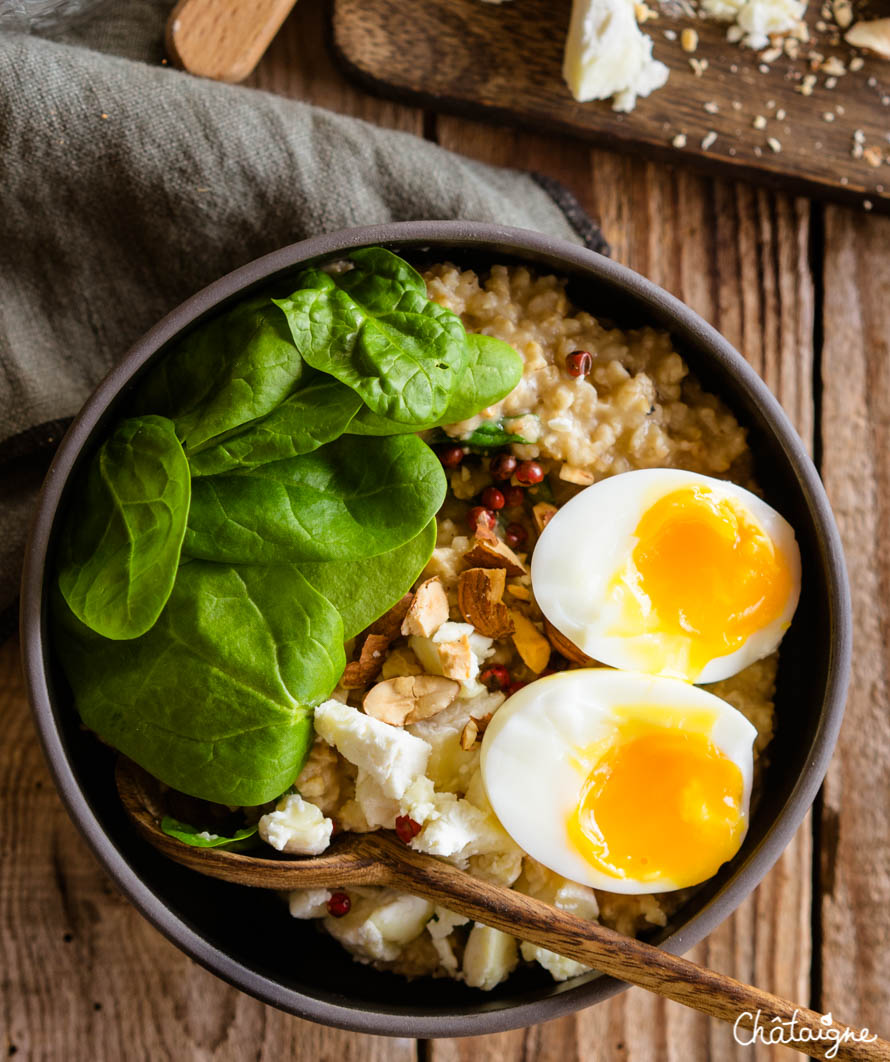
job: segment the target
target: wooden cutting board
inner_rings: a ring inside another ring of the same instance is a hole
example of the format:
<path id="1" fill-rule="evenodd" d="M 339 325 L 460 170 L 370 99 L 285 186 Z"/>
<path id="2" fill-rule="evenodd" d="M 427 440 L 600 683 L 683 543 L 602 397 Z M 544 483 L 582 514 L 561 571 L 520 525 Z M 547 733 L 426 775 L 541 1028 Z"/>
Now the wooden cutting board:
<path id="1" fill-rule="evenodd" d="M 857 53 L 842 41 L 828 10 L 811 0 L 808 15 L 811 37 L 794 60 L 784 55 L 767 65 L 760 54 L 727 42 L 725 25 L 681 14 L 681 3 L 665 5 L 643 27 L 654 39 L 654 54 L 672 69 L 668 83 L 626 115 L 614 112 L 608 102 L 577 103 L 561 77 L 562 54 L 571 0 L 514 0 L 500 4 L 469 0 L 333 0 L 332 22 L 334 49 L 345 69 L 370 90 L 405 101 L 471 116 L 575 135 L 609 147 L 637 150 L 660 159 L 691 162 L 703 169 L 763 180 L 808 194 L 855 202 L 869 209 L 890 211 L 890 62 L 866 55 L 861 69 L 835 77 L 814 67 L 809 53 L 838 57 L 846 67 Z M 692 56 L 681 49 L 680 36 L 686 26 L 696 29 L 700 43 Z M 798 89 L 807 74 L 817 76 L 811 96 Z M 707 68 L 697 77 L 690 60 L 706 60 Z"/>

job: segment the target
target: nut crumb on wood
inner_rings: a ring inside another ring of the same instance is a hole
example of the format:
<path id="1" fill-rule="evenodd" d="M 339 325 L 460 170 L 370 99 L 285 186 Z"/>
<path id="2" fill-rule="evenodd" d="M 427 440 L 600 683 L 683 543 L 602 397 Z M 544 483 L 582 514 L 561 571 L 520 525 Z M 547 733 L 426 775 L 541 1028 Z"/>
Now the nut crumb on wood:
<path id="1" fill-rule="evenodd" d="M 363 709 L 367 715 L 394 726 L 408 725 L 432 717 L 450 706 L 456 698 L 460 688 L 458 682 L 444 676 L 423 675 L 401 676 L 378 683 L 369 690 L 363 701 Z"/>
<path id="2" fill-rule="evenodd" d="M 890 59 L 890 17 L 868 21 L 860 21 L 851 26 L 845 35 L 845 40 L 855 47 L 865 48 L 886 59 Z"/>
<path id="3" fill-rule="evenodd" d="M 688 53 L 694 53 L 698 47 L 699 39 L 697 31 L 691 27 L 683 28 L 680 38 L 681 48 Z"/>
<path id="4" fill-rule="evenodd" d="M 449 617 L 449 609 L 447 595 L 439 578 L 435 576 L 422 583 L 418 588 L 408 609 L 401 627 L 401 633 L 406 636 L 415 635 L 430 638 Z"/>

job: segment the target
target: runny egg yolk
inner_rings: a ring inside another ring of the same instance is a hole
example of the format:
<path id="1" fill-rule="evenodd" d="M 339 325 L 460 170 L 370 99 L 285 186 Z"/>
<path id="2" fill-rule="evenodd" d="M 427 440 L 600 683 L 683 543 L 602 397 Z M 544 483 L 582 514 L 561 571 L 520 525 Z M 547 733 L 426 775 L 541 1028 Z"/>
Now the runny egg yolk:
<path id="1" fill-rule="evenodd" d="M 747 827 L 742 807 L 744 784 L 740 768 L 712 744 L 707 734 L 657 726 L 632 729 L 630 734 L 619 732 L 605 748 L 585 780 L 577 806 L 568 821 L 569 837 L 574 846 L 595 869 L 614 878 L 647 881 L 658 879 L 669 880 L 678 889 L 709 879 L 738 850 Z"/>
<path id="2" fill-rule="evenodd" d="M 737 651 L 751 635 L 780 617 L 792 591 L 792 576 L 788 561 L 748 510 L 732 497 L 720 496 L 706 486 L 683 487 L 663 496 L 644 512 L 634 532 L 636 542 L 628 563 L 613 582 L 611 591 L 622 608 L 622 620 L 616 636 L 635 632 L 658 636 L 649 640 L 654 655 L 646 670 L 667 672 L 694 679 L 709 661 Z"/>

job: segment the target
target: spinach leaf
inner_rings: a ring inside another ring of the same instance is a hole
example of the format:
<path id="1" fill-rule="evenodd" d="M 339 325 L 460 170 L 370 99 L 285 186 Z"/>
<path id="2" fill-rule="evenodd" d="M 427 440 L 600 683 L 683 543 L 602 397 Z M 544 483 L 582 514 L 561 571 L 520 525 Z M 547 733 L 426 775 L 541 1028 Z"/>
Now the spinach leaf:
<path id="1" fill-rule="evenodd" d="M 485 451 L 496 449 L 515 444 L 529 444 L 530 440 L 506 430 L 502 421 L 494 421 L 484 422 L 467 436 L 454 436 L 441 429 L 435 429 L 427 440 L 431 445 L 452 444 L 458 442 L 474 450 Z"/>
<path id="2" fill-rule="evenodd" d="M 170 598 L 155 627 L 138 639 L 114 642 L 100 637 L 79 622 L 57 593 L 54 602 L 55 643 L 83 722 L 104 741 L 124 753 L 157 778 L 183 793 L 226 805 L 258 805 L 275 798 L 295 781 L 313 737 L 311 706 L 330 694 L 345 666 L 342 625 L 338 612 L 292 567 L 229 566 L 196 561 L 180 568 Z"/>
<path id="3" fill-rule="evenodd" d="M 509 345 L 495 338 L 479 334 L 468 334 L 466 338 L 469 358 L 467 366 L 445 412 L 434 422 L 415 428 L 397 424 L 365 407 L 360 410 L 347 429 L 350 434 L 369 435 L 388 435 L 413 430 L 424 430 L 439 424 L 451 424 L 465 420 L 498 401 L 511 392 L 521 378 L 523 365 L 521 357 Z"/>
<path id="4" fill-rule="evenodd" d="M 252 468 L 262 464 L 310 452 L 342 435 L 362 404 L 358 395 L 348 387 L 323 374 L 314 374 L 313 379 L 287 398 L 267 416 L 227 435 L 213 439 L 208 448 L 189 453 L 189 462 L 193 476 L 211 475 L 240 468 Z"/>
<path id="5" fill-rule="evenodd" d="M 436 523 L 435 518 L 414 538 L 394 550 L 375 556 L 360 566 L 350 562 L 331 561 L 299 564 L 299 568 L 309 582 L 336 607 L 343 621 L 344 638 L 349 639 L 362 631 L 397 602 L 410 588 L 430 558 L 436 539 Z"/>
<path id="6" fill-rule="evenodd" d="M 143 634 L 155 624 L 172 590 L 185 531 L 190 495 L 189 467 L 171 421 L 156 415 L 124 420 L 96 453 L 87 471 L 82 496 L 75 498 L 67 516 L 60 551 L 58 578 L 61 591 L 73 613 L 91 629 L 110 639 L 131 639 Z"/>
<path id="7" fill-rule="evenodd" d="M 239 564 L 274 564 L 322 560 L 352 561 L 387 552 L 409 541 L 434 517 L 445 497 L 445 475 L 435 454 L 415 435 L 368 440 L 346 435 L 310 453 L 254 468 L 195 479 L 183 553 L 194 557 Z"/>
<path id="8" fill-rule="evenodd" d="M 137 412 L 161 413 L 173 419 L 186 451 L 196 450 L 214 437 L 268 414 L 296 388 L 305 367 L 290 335 L 286 318 L 268 297 L 259 296 L 239 304 L 227 312 L 198 327 L 177 344 L 139 385 L 133 406 Z"/>
<path id="9" fill-rule="evenodd" d="M 368 248 L 352 252 L 353 270 L 333 275 L 311 268 L 298 276 L 298 289 L 289 297 L 275 301 L 287 317 L 295 344 L 307 363 L 353 388 L 372 411 L 403 425 L 421 425 L 436 421 L 448 406 L 466 366 L 468 355 L 463 325 L 456 315 L 428 299 L 423 279 L 407 263 L 382 248 Z"/>
<path id="10" fill-rule="evenodd" d="M 199 830 L 195 827 L 169 816 L 163 816 L 160 825 L 161 829 L 165 834 L 192 846 L 203 848 L 222 848 L 232 851 L 245 851 L 255 846 L 258 824 L 238 829 L 231 838 Z"/>

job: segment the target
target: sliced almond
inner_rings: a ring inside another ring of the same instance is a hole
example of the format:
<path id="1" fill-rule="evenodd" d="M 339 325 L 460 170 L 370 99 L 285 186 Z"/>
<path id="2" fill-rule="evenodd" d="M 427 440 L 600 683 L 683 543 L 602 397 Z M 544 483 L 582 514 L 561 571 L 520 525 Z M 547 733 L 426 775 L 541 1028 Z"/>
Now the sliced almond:
<path id="1" fill-rule="evenodd" d="M 537 628 L 529 618 L 517 610 L 510 610 L 510 615 L 516 628 L 512 636 L 514 644 L 521 658 L 529 669 L 539 675 L 547 666 L 551 652 L 551 645 L 547 639 Z"/>
<path id="2" fill-rule="evenodd" d="M 414 596 L 409 592 L 387 612 L 371 625 L 361 645 L 359 658 L 348 663 L 339 684 L 346 689 L 358 689 L 369 685 L 380 673 L 390 644 L 399 634 L 402 624 L 412 602 Z"/>
<path id="3" fill-rule="evenodd" d="M 414 676 L 401 676 L 378 683 L 370 689 L 363 701 L 365 714 L 394 726 L 401 726 L 429 718 L 450 706 L 459 691 L 459 683 L 441 676 L 418 675 Z"/>
<path id="4" fill-rule="evenodd" d="M 596 662 L 587 655 L 556 628 L 544 617 L 545 633 L 552 647 L 565 658 L 575 663 L 588 665 Z"/>
<path id="5" fill-rule="evenodd" d="M 401 625 L 401 633 L 406 636 L 415 635 L 430 638 L 449 617 L 449 609 L 447 595 L 439 578 L 435 576 L 422 583 L 418 588 Z"/>
<path id="6" fill-rule="evenodd" d="M 497 639 L 513 632 L 514 623 L 509 610 L 502 600 L 505 587 L 506 573 L 502 568 L 475 567 L 460 573 L 458 584 L 458 604 L 464 619 L 483 635 Z"/>
<path id="7" fill-rule="evenodd" d="M 473 717 L 479 735 L 483 735 L 493 716 L 493 712 L 489 712 L 485 716 L 478 718 Z"/>
<path id="8" fill-rule="evenodd" d="M 478 734 L 478 725 L 475 719 L 471 717 L 466 724 L 463 729 L 460 736 L 460 745 L 463 750 L 468 751 L 475 744 Z"/>
<path id="9" fill-rule="evenodd" d="M 595 478 L 593 474 L 586 470 L 579 467 L 568 464 L 563 464 L 559 471 L 559 478 L 564 481 L 583 486 L 590 485 L 594 482 Z"/>
<path id="10" fill-rule="evenodd" d="M 459 640 L 438 643 L 437 646 L 442 674 L 446 677 L 459 681 L 469 681 L 473 676 L 475 658 L 467 635 L 463 635 Z"/>
<path id="11" fill-rule="evenodd" d="M 886 59 L 890 59 L 890 17 L 874 20 L 857 22 L 845 33 L 845 40 L 855 47 L 865 48 Z"/>
<path id="12" fill-rule="evenodd" d="M 464 560 L 472 567 L 495 568 L 504 569 L 507 575 L 514 577 L 525 574 L 526 569 L 512 549 L 494 535 L 482 537 L 478 533 L 474 538 L 472 548 L 463 555 Z"/>
<path id="13" fill-rule="evenodd" d="M 558 511 L 556 506 L 546 502 L 539 502 L 533 506 L 533 516 L 539 533 L 544 530 L 550 520 Z"/>

